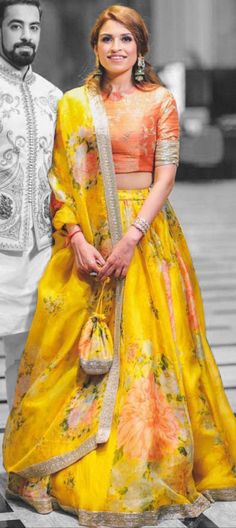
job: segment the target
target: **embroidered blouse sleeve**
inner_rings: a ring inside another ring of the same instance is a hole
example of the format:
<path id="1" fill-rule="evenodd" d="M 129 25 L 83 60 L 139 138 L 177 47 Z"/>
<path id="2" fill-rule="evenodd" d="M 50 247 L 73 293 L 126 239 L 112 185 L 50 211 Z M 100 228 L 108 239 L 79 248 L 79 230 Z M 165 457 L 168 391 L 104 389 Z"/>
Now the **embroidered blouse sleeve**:
<path id="1" fill-rule="evenodd" d="M 167 93 L 160 107 L 160 113 L 157 124 L 157 137 L 155 151 L 155 167 L 168 164 L 174 164 L 178 165 L 179 161 L 179 123 L 177 109 L 175 100 L 171 92 L 167 91 Z"/>
<path id="2" fill-rule="evenodd" d="M 66 148 L 66 139 L 67 135 L 66 130 L 66 126 L 67 104 L 64 96 L 59 103 L 58 108 L 58 114 L 56 128 L 55 140 L 53 154 L 53 160 L 52 167 L 49 173 L 49 181 L 52 189 L 51 204 L 52 221 L 54 226 L 57 230 L 61 229 L 64 224 L 77 224 L 75 201 L 73 195 L 73 187 L 68 162 Z"/>

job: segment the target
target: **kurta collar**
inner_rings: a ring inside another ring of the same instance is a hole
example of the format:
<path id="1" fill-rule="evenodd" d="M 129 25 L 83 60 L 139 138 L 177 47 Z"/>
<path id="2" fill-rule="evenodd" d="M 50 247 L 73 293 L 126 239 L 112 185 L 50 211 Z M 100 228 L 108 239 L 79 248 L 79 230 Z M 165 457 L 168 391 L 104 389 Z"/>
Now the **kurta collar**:
<path id="1" fill-rule="evenodd" d="M 32 68 L 30 65 L 28 69 L 24 74 L 13 66 L 6 60 L 2 57 L 0 55 L 0 72 L 4 75 L 10 80 L 14 82 L 24 82 L 29 83 L 33 82 L 35 76 L 32 70 Z"/>

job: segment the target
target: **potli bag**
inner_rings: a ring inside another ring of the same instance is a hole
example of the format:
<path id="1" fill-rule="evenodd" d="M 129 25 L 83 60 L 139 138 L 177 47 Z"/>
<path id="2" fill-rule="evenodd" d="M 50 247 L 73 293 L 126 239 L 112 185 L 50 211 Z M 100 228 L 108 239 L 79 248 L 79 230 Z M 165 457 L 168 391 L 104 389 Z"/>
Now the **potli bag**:
<path id="1" fill-rule="evenodd" d="M 113 340 L 109 329 L 106 323 L 106 317 L 104 314 L 102 309 L 104 292 L 106 283 L 104 281 L 95 312 L 91 315 L 83 327 L 80 336 L 78 344 L 78 349 L 81 367 L 88 375 L 98 375 L 105 374 L 110 370 L 113 360 L 114 353 L 113 348 Z"/>

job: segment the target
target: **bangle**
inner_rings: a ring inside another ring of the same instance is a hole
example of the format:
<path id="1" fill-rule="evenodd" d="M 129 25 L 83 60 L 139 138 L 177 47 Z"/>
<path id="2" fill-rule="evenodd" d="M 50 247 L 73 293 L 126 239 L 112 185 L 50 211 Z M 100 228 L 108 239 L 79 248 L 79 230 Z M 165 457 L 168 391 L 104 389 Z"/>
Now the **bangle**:
<path id="1" fill-rule="evenodd" d="M 143 218 L 138 216 L 135 221 L 130 225 L 132 225 L 138 229 L 138 230 L 142 232 L 143 235 L 145 235 L 149 229 L 150 228 L 150 224 Z"/>
<path id="2" fill-rule="evenodd" d="M 77 229 L 76 229 L 72 232 L 67 234 L 67 238 L 66 236 L 67 242 L 67 247 L 70 243 L 72 238 L 77 234 L 82 232 L 81 228 L 78 225 Z"/>

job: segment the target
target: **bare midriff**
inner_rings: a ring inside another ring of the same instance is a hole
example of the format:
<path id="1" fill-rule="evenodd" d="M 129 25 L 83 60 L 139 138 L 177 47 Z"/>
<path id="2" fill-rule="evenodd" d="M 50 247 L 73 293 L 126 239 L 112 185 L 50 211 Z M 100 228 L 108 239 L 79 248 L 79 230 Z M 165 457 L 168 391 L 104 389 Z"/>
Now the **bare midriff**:
<path id="1" fill-rule="evenodd" d="M 124 173 L 116 173 L 117 188 L 120 189 L 138 189 L 149 188 L 152 183 L 153 176 L 151 172 L 134 172 L 130 173 L 122 174 Z"/>

